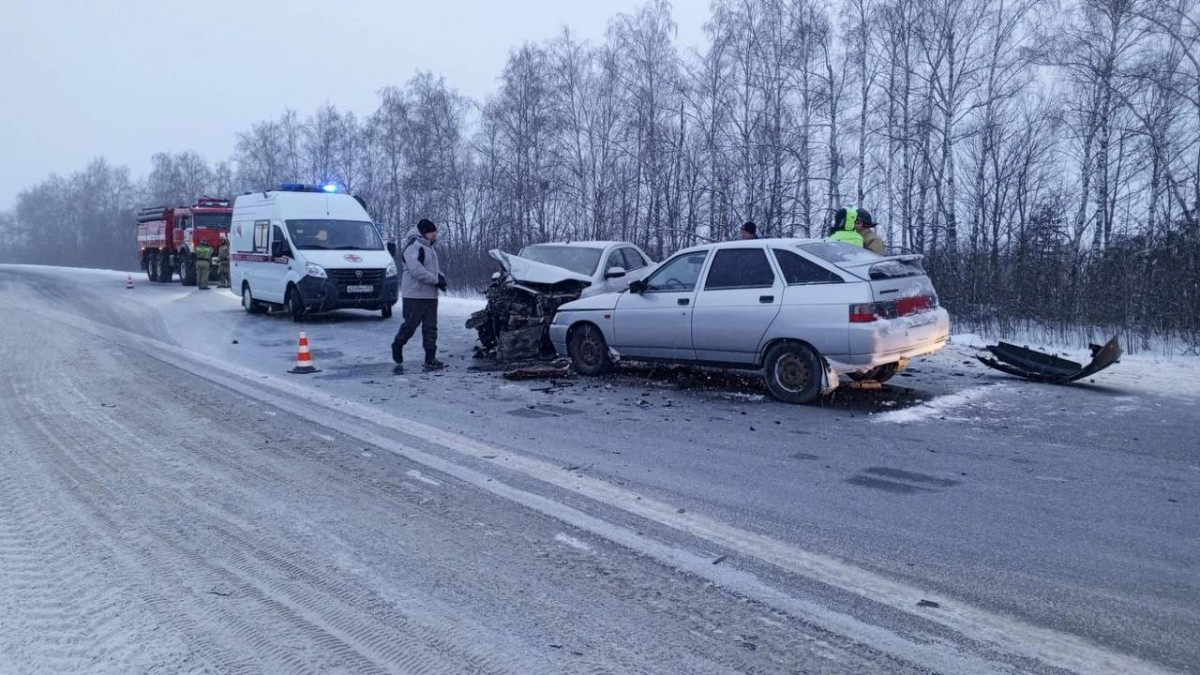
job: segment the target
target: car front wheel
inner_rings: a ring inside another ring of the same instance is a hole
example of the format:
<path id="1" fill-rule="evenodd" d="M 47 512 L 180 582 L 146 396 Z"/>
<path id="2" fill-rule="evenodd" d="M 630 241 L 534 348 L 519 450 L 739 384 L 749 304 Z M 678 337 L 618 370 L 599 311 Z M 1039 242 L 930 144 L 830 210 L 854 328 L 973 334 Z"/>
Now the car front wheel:
<path id="1" fill-rule="evenodd" d="M 612 361 L 609 354 L 609 348 L 603 335 L 597 327 L 591 324 L 585 324 L 572 331 L 568 346 L 568 351 L 575 369 L 580 373 L 586 376 L 599 376 L 608 373 L 612 368 Z"/>
<path id="2" fill-rule="evenodd" d="M 809 404 L 819 399 L 821 393 L 823 374 L 822 360 L 816 352 L 808 346 L 798 343 L 784 343 L 773 346 L 768 352 L 765 361 L 764 375 L 768 389 L 774 398 L 784 402 L 798 404 Z"/>

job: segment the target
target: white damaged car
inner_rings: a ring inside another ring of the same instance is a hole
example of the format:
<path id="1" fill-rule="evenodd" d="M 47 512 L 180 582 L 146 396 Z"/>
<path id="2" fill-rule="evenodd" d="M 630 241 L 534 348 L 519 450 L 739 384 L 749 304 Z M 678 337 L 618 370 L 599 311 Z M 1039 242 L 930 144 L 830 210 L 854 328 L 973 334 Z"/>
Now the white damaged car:
<path id="1" fill-rule="evenodd" d="M 559 305 L 584 297 L 625 290 L 630 283 L 644 278 L 653 268 L 653 262 L 641 249 L 627 242 L 605 241 L 583 241 L 579 242 L 537 244 L 523 248 L 517 256 L 495 249 L 488 253 L 501 265 L 487 291 L 487 307 L 469 317 L 466 327 L 477 331 L 479 342 L 477 356 L 493 355 L 500 361 L 536 358 L 544 353 L 554 353 L 546 331 Z"/>
<path id="2" fill-rule="evenodd" d="M 627 291 L 591 296 L 559 306 L 549 334 L 558 354 L 569 356 L 575 369 L 586 376 L 606 373 L 616 360 L 662 361 L 763 371 L 770 394 L 787 403 L 811 403 L 837 386 L 839 374 L 851 374 L 883 381 L 916 357 L 942 350 L 949 336 L 949 319 L 920 263 L 921 255 L 882 256 L 858 247 L 819 240 L 776 239 L 716 243 L 683 250 L 659 265 L 646 279 L 632 283 Z"/>

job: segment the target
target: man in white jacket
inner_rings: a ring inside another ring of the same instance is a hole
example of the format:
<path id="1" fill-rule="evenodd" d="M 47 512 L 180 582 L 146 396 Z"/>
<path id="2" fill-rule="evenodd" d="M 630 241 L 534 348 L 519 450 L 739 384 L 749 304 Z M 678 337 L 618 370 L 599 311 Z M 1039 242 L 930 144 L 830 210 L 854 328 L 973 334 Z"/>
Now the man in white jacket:
<path id="1" fill-rule="evenodd" d="M 445 364 L 436 359 L 437 345 L 437 313 L 439 292 L 446 290 L 446 281 L 440 270 L 439 260 L 434 245 L 437 240 L 437 227 L 433 222 L 423 218 L 404 240 L 401 253 L 404 269 L 401 283 L 402 313 L 403 322 L 392 344 L 393 359 L 397 365 L 403 365 L 403 348 L 420 326 L 425 355 L 424 369 L 428 371 L 444 369 Z"/>

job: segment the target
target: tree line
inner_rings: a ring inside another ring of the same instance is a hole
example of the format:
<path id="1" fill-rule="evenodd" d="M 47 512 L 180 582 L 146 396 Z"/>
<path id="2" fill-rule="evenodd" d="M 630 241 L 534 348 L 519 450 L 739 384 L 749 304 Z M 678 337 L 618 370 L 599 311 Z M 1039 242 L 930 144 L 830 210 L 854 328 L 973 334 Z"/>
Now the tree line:
<path id="1" fill-rule="evenodd" d="M 486 251 L 548 240 L 613 238 L 636 242 L 658 258 L 705 238 L 731 239 L 742 222 L 753 219 L 767 236 L 824 236 L 838 207 L 852 203 L 870 209 L 888 245 L 923 253 L 944 302 L 961 321 L 1006 331 L 1025 319 L 1056 326 L 1104 326 L 1137 341 L 1164 334 L 1200 342 L 1200 0 L 714 0 L 702 50 L 680 50 L 669 2 L 653 0 L 635 12 L 614 16 L 602 41 L 587 44 L 566 31 L 552 40 L 515 47 L 503 65 L 496 91 L 481 102 L 468 99 L 432 73 L 380 90 L 378 108 L 363 116 L 330 103 L 305 115 L 289 110 L 238 133 L 230 159 L 211 165 L 194 152 L 159 153 L 141 181 L 99 159 L 73 177 L 51 177 L 21 193 L 12 212 L 0 216 L 9 260 L 129 268 L 133 263 L 132 207 L 153 203 L 184 203 L 201 194 L 227 195 L 289 182 L 335 182 L 365 199 L 374 217 L 396 238 L 423 216 L 441 226 L 448 265 L 459 283 L 479 286 L 492 270 Z"/>

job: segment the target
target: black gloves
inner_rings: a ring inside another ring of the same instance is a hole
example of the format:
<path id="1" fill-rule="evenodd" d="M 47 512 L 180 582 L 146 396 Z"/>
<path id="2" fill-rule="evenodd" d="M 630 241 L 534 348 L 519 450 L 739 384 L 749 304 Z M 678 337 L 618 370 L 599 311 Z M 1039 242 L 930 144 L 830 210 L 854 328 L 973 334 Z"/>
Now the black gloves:
<path id="1" fill-rule="evenodd" d="M 437 288 L 441 291 L 445 292 L 447 289 L 447 282 L 444 275 L 440 274 L 439 275 L 437 286 Z"/>

